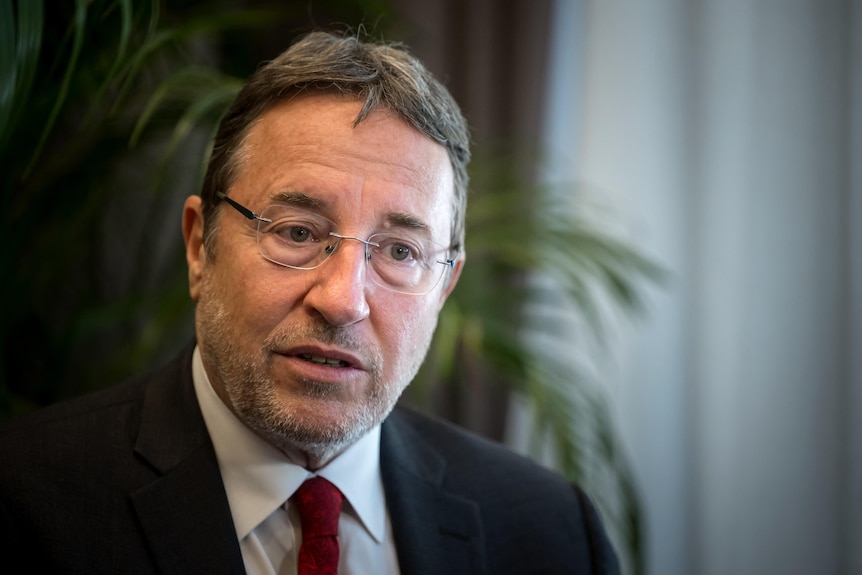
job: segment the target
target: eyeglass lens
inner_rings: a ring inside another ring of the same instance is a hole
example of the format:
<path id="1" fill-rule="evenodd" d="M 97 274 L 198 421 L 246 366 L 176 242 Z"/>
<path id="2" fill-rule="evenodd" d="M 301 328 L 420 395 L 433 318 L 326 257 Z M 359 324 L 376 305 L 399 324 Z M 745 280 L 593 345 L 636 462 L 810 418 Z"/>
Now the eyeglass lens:
<path id="1" fill-rule="evenodd" d="M 451 264 L 447 259 L 447 249 L 431 242 L 418 233 L 414 234 L 407 230 L 374 234 L 365 240 L 351 236 L 341 236 L 335 223 L 316 213 L 286 205 L 270 205 L 262 211 L 258 220 L 258 242 L 261 254 L 270 261 L 290 268 L 307 270 L 317 268 L 337 249 L 341 242 L 352 240 L 365 244 L 365 256 L 372 280 L 383 287 L 400 292 L 420 295 L 426 293 L 434 288 Z"/>

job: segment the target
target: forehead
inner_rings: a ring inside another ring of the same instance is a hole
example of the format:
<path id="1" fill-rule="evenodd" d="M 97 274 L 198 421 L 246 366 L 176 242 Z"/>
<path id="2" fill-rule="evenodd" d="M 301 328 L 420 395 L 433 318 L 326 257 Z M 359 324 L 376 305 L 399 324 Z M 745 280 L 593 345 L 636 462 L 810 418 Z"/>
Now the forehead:
<path id="1" fill-rule="evenodd" d="M 448 233 L 451 226 L 454 185 L 453 172 L 446 149 L 387 110 L 374 111 L 360 123 L 355 123 L 362 104 L 354 98 L 328 94 L 302 95 L 277 104 L 262 114 L 249 131 L 244 144 L 242 165 L 232 191 L 234 197 L 249 202 L 256 208 L 286 195 L 302 194 L 316 201 L 318 208 L 331 218 L 346 219 L 361 216 L 366 219 L 379 220 L 389 213 L 408 214 Z"/>

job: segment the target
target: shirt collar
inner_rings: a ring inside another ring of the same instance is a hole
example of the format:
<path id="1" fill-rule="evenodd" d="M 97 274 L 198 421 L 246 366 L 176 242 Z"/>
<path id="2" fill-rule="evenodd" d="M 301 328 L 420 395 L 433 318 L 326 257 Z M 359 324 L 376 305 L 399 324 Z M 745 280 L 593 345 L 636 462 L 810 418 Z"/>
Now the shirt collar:
<path id="1" fill-rule="evenodd" d="M 195 347 L 192 361 L 192 371 L 195 390 L 202 414 L 214 447 L 238 538 L 242 540 L 272 513 L 284 504 L 306 479 L 314 474 L 288 460 L 285 455 L 248 428 L 221 400 L 213 389 L 202 363 L 199 347 Z M 386 529 L 385 501 L 379 463 L 380 428 L 379 424 L 316 473 L 333 483 L 344 495 L 347 502 L 370 535 L 378 542 L 384 541 Z"/>

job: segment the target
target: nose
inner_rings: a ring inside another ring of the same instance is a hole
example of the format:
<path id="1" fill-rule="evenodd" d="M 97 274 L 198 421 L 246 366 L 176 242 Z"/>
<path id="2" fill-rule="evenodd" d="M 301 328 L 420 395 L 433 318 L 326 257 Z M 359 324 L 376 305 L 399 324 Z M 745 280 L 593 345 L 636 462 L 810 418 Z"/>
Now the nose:
<path id="1" fill-rule="evenodd" d="M 369 315 L 369 308 L 365 290 L 368 284 L 366 273 L 366 245 L 362 240 L 348 241 L 357 238 L 339 236 L 338 244 L 326 262 L 313 272 L 316 276 L 305 297 L 305 305 L 323 317 L 332 326 L 343 327 L 360 322 Z"/>

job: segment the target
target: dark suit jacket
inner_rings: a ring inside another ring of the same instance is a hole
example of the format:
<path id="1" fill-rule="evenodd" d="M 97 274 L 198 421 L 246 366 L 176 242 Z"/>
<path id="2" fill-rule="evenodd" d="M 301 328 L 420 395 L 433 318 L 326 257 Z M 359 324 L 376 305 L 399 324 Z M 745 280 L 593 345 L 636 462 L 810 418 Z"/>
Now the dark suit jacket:
<path id="1" fill-rule="evenodd" d="M 82 399 L 54 406 L 4 426 L 0 434 L 0 547 L 5 565 L 21 564 L 33 573 L 243 573 L 243 563 L 215 455 L 193 391 L 190 348 L 164 369 Z M 460 574 L 617 573 L 616 560 L 594 510 L 582 492 L 554 474 L 498 446 L 444 423 L 398 408 L 382 425 L 381 466 L 401 570 L 405 574 Z"/>

